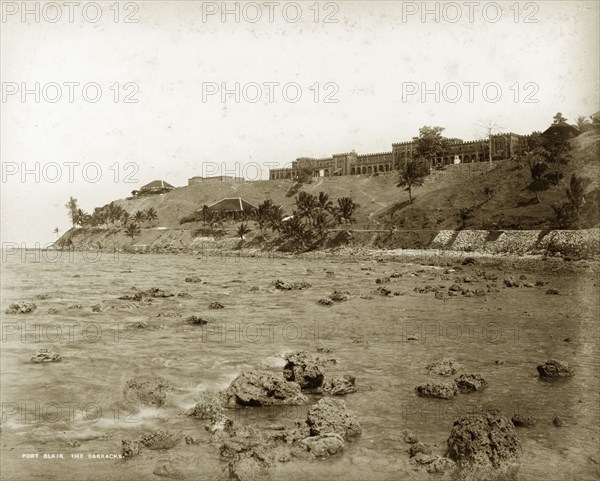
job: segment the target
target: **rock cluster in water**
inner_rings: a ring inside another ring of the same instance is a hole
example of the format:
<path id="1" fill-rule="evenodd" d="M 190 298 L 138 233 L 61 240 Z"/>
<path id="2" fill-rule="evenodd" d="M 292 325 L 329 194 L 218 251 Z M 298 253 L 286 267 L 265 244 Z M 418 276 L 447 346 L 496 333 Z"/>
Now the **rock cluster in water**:
<path id="1" fill-rule="evenodd" d="M 308 282 L 304 281 L 289 283 L 280 280 L 276 280 L 273 284 L 276 289 L 289 291 L 290 290 L 299 290 L 313 286 Z"/>
<path id="2" fill-rule="evenodd" d="M 47 349 L 40 349 L 36 354 L 31 357 L 31 362 L 36 363 L 42 363 L 57 362 L 61 361 L 61 357 L 59 353 L 52 352 Z"/>
<path id="3" fill-rule="evenodd" d="M 139 301 L 156 298 L 161 298 L 174 297 L 174 294 L 168 292 L 158 288 L 153 287 L 145 291 L 138 291 L 131 295 L 124 295 L 118 298 L 121 300 L 128 300 Z"/>
<path id="4" fill-rule="evenodd" d="M 297 405 L 307 403 L 308 400 L 302 392 L 299 384 L 281 379 L 267 371 L 251 370 L 244 370 L 240 374 L 230 385 L 224 393 L 226 404 L 232 406 L 238 405 L 249 406 L 290 405 Z"/>
<path id="5" fill-rule="evenodd" d="M 564 377 L 570 377 L 575 375 L 574 371 L 567 362 L 553 359 L 550 359 L 544 363 L 537 366 L 538 376 L 543 379 L 556 379 Z"/>
<path id="6" fill-rule="evenodd" d="M 517 466 L 522 450 L 521 445 L 512 422 L 503 416 L 497 411 L 491 411 L 487 413 L 475 416 L 464 416 L 455 421 L 447 442 L 447 451 L 446 456 L 456 462 L 463 471 L 470 472 L 477 478 L 484 479 L 506 479 Z"/>
<path id="7" fill-rule="evenodd" d="M 125 401 L 134 403 L 145 406 L 161 407 L 165 404 L 167 393 L 172 389 L 172 385 L 165 379 L 157 376 L 140 376 L 128 380 L 123 391 Z"/>
<path id="8" fill-rule="evenodd" d="M 6 314 L 25 314 L 34 312 L 37 308 L 36 303 L 22 302 L 16 303 L 10 304 L 6 311 L 5 310 Z"/>

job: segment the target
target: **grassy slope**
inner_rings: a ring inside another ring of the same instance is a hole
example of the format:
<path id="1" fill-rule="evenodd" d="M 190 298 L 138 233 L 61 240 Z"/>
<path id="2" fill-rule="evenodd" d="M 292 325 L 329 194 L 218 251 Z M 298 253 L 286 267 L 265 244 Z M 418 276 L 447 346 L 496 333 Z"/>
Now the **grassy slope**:
<path id="1" fill-rule="evenodd" d="M 361 206 L 357 213 L 357 221 L 364 227 L 368 222 L 371 228 L 383 228 L 391 224 L 404 229 L 451 229 L 460 226 L 456 214 L 461 208 L 478 206 L 474 217 L 467 222 L 467 228 L 539 228 L 552 227 L 553 215 L 551 204 L 564 203 L 566 183 L 574 170 L 591 179 L 595 188 L 598 184 L 600 162 L 598 158 L 600 134 L 588 132 L 573 140 L 573 161 L 565 169 L 565 179 L 559 186 L 541 194 L 542 204 L 528 203 L 534 196 L 525 189 L 530 180 L 528 169 L 510 161 L 496 162 L 491 171 L 486 163 L 451 166 L 430 176 L 424 185 L 414 190 L 415 202 L 408 206 L 408 193 L 395 186 L 395 175 L 344 177 L 317 179 L 311 184 L 303 186 L 303 190 L 315 194 L 323 190 L 333 199 L 347 195 Z M 192 224 L 179 225 L 179 220 L 205 204 L 210 204 L 224 197 L 241 197 L 256 205 L 267 198 L 280 205 L 288 212 L 292 211 L 294 198 L 285 195 L 292 185 L 290 180 L 227 183 L 217 182 L 178 188 L 166 195 L 119 201 L 129 212 L 154 206 L 159 214 L 157 225 L 173 228 L 190 228 L 199 226 Z M 483 187 L 490 184 L 496 192 L 490 201 L 484 202 Z"/>

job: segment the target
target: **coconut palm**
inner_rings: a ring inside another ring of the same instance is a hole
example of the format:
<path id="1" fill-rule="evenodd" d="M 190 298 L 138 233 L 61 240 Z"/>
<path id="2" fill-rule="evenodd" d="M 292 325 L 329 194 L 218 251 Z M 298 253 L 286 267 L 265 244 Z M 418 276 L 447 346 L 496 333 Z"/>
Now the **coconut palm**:
<path id="1" fill-rule="evenodd" d="M 319 192 L 317 199 L 318 208 L 325 211 L 330 212 L 332 211 L 333 207 L 333 202 L 329 199 L 329 195 L 324 192 Z"/>
<path id="2" fill-rule="evenodd" d="M 141 224 L 145 219 L 146 217 L 143 211 L 137 210 L 134 214 L 134 219 L 138 225 L 142 225 Z"/>
<path id="3" fill-rule="evenodd" d="M 336 211 L 339 223 L 344 223 L 346 224 L 351 223 L 351 224 L 356 222 L 353 216 L 354 212 L 359 206 L 358 204 L 354 203 L 350 197 L 344 197 L 337 199 L 338 207 Z"/>
<path id="4" fill-rule="evenodd" d="M 59 232 L 59 228 L 57 227 L 55 227 L 53 231 L 53 234 L 54 232 L 57 236 L 58 239 L 60 237 Z"/>
<path id="5" fill-rule="evenodd" d="M 145 212 L 145 216 L 150 225 L 151 222 L 155 220 L 159 217 L 158 216 L 156 211 L 153 207 L 149 207 Z"/>
<path id="6" fill-rule="evenodd" d="M 246 223 L 241 223 L 238 227 L 236 232 L 238 236 L 242 242 L 243 243 L 247 234 L 251 232 L 251 230 Z"/>
<path id="7" fill-rule="evenodd" d="M 137 224 L 133 222 L 129 224 L 128 224 L 125 229 L 125 234 L 129 237 L 131 237 L 132 241 L 133 242 L 135 238 L 141 234 L 141 230 L 138 224 Z"/>
<path id="8" fill-rule="evenodd" d="M 297 209 L 298 215 L 302 218 L 307 220 L 312 223 L 314 214 L 318 204 L 317 198 L 313 195 L 302 191 L 297 195 L 295 202 Z"/>
<path id="9" fill-rule="evenodd" d="M 327 236 L 328 230 L 333 224 L 333 221 L 330 215 L 325 211 L 321 210 L 314 214 L 314 225 L 316 233 L 320 242 L 323 242 Z"/>
<path id="10" fill-rule="evenodd" d="M 589 119 L 587 117 L 583 116 L 578 116 L 576 122 L 576 124 L 580 132 L 585 132 L 591 128 L 591 124 Z"/>
<path id="11" fill-rule="evenodd" d="M 273 207 L 272 200 L 268 199 L 258 205 L 257 209 L 254 212 L 254 220 L 258 225 L 261 235 L 264 236 L 264 229 L 270 221 L 272 217 L 272 211 Z"/>

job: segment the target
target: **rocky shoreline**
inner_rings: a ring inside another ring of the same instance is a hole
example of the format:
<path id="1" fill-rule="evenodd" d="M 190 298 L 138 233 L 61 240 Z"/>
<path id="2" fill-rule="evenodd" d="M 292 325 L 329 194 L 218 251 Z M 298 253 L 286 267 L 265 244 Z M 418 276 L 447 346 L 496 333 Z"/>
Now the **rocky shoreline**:
<path id="1" fill-rule="evenodd" d="M 188 253 L 204 256 L 245 257 L 285 257 L 297 255 L 334 256 L 376 255 L 387 256 L 411 256 L 425 252 L 439 256 L 478 256 L 482 257 L 501 256 L 520 256 L 564 257 L 572 259 L 600 259 L 600 229 L 592 229 L 568 231 L 562 230 L 500 231 L 470 230 L 455 231 L 449 230 L 425 232 L 427 239 L 414 237 L 420 232 L 393 231 L 375 234 L 349 231 L 348 241 L 343 245 L 304 252 L 287 252 L 278 248 L 275 243 L 253 242 L 241 245 L 238 239 L 218 237 L 193 237 L 190 230 L 172 230 L 160 231 L 157 238 L 151 237 L 144 239 L 144 243 L 132 244 L 125 239 L 120 232 L 88 232 L 84 229 L 72 229 L 53 245 L 52 249 L 60 249 L 68 242 L 70 249 L 86 251 L 106 251 L 111 252 L 177 254 Z"/>

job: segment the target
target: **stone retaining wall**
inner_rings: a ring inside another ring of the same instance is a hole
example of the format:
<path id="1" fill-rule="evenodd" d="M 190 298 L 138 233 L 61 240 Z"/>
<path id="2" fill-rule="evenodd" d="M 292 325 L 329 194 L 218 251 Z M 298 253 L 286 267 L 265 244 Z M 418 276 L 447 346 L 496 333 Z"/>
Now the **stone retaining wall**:
<path id="1" fill-rule="evenodd" d="M 600 229 L 575 230 L 574 231 L 558 230 L 489 231 L 483 230 L 467 230 L 457 231 L 447 230 L 439 231 L 428 247 L 432 249 L 437 249 L 470 252 L 482 252 L 494 254 L 513 254 L 517 255 L 536 254 L 552 254 L 559 253 L 563 255 L 579 258 L 600 256 Z"/>

